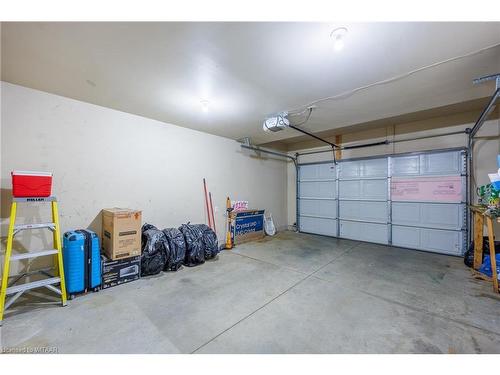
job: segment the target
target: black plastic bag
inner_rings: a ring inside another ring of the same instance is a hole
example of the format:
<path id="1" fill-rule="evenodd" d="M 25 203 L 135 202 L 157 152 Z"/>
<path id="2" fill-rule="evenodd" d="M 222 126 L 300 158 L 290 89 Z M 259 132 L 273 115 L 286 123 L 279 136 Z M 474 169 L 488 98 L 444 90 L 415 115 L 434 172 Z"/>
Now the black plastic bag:
<path id="1" fill-rule="evenodd" d="M 472 244 L 472 249 L 470 248 L 465 252 L 464 257 L 464 264 L 468 267 L 472 267 L 474 262 L 474 251 L 473 246 Z"/>
<path id="2" fill-rule="evenodd" d="M 164 233 L 153 226 L 148 224 L 143 225 L 142 240 L 141 269 L 141 275 L 144 276 L 157 274 L 163 270 L 166 262 L 166 257 L 169 251 L 168 242 Z"/>
<path id="3" fill-rule="evenodd" d="M 186 246 L 184 237 L 182 233 L 179 229 L 175 228 L 168 228 L 163 230 L 169 245 L 169 253 L 166 258 L 166 262 L 165 264 L 164 271 L 177 271 L 181 266 L 184 261 L 185 256 L 186 252 Z"/>
<path id="4" fill-rule="evenodd" d="M 465 252 L 464 257 L 464 264 L 469 267 L 473 267 L 474 259 L 474 242 L 472 242 L 468 250 Z M 481 263 L 483 263 L 485 255 L 490 255 L 489 238 L 485 236 L 484 238 L 483 236 L 483 251 L 482 256 Z M 495 252 L 496 254 L 500 253 L 500 241 L 495 241 Z"/>
<path id="5" fill-rule="evenodd" d="M 203 236 L 204 250 L 205 259 L 211 259 L 215 257 L 216 257 L 220 250 L 218 244 L 218 242 L 216 234 L 211 228 L 203 224 L 205 228 L 203 232 Z"/>
<path id="6" fill-rule="evenodd" d="M 186 248 L 186 252 L 184 260 L 184 265 L 191 267 L 199 265 L 205 263 L 205 257 L 203 236 L 205 229 L 200 225 L 192 225 L 188 224 L 182 224 L 179 228 L 183 235 L 185 240 Z"/>
<path id="7" fill-rule="evenodd" d="M 146 231 L 150 229 L 155 229 L 157 230 L 158 228 L 151 224 L 146 223 L 142 225 L 141 232 L 142 234 Z"/>

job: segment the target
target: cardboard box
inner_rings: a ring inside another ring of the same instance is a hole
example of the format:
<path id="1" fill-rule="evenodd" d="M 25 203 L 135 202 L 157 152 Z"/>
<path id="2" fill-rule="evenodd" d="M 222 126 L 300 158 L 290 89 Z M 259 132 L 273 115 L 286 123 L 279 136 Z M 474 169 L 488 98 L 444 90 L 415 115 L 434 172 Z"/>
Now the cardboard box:
<path id="1" fill-rule="evenodd" d="M 141 255 L 141 232 L 142 218 L 141 211 L 123 208 L 102 209 L 102 245 L 103 251 L 109 259 L 114 260 Z"/>
<path id="2" fill-rule="evenodd" d="M 231 234 L 233 238 L 233 242 L 235 245 L 254 240 L 262 239 L 265 235 L 264 230 L 264 210 L 254 210 L 235 211 L 231 212 Z"/>
<path id="3" fill-rule="evenodd" d="M 140 278 L 141 257 L 139 256 L 126 258 L 119 260 L 111 260 L 101 255 L 102 263 L 102 288 L 104 289 L 136 280 Z"/>

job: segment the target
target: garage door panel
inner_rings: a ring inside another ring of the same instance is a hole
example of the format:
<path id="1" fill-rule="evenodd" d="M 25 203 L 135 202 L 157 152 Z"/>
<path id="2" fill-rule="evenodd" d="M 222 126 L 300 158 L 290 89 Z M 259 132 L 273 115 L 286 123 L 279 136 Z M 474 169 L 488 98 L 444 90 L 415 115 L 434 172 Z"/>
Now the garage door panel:
<path id="1" fill-rule="evenodd" d="M 423 222 L 426 223 L 435 228 L 454 229 L 461 230 L 464 225 L 464 205 L 458 204 L 422 204 L 421 210 L 422 212 Z"/>
<path id="2" fill-rule="evenodd" d="M 299 171 L 299 177 L 300 181 L 310 180 L 327 179 L 335 179 L 336 177 L 335 166 L 331 163 L 325 163 L 321 164 L 309 165 L 300 166 Z"/>
<path id="3" fill-rule="evenodd" d="M 355 180 L 351 180 L 353 181 L 339 181 L 339 199 L 359 199 L 361 196 L 361 181 Z"/>
<path id="4" fill-rule="evenodd" d="M 427 227 L 456 230 L 461 230 L 464 224 L 464 205 L 460 204 L 419 203 L 393 202 L 392 207 L 392 223 L 396 224 L 423 227 Z"/>
<path id="5" fill-rule="evenodd" d="M 355 220 L 373 221 L 386 223 L 388 218 L 388 206 L 387 202 L 344 201 L 340 201 L 339 206 L 340 214 L 341 212 L 340 219 Z"/>
<path id="6" fill-rule="evenodd" d="M 392 228 L 392 244 L 396 246 L 406 247 L 410 248 L 421 247 L 420 232 L 420 228 L 407 227 L 395 226 L 393 223 Z"/>
<path id="7" fill-rule="evenodd" d="M 342 199 L 375 200 L 387 200 L 387 179 L 382 179 L 380 180 L 348 180 L 339 182 L 339 198 Z"/>
<path id="8" fill-rule="evenodd" d="M 419 175 L 420 169 L 419 155 L 413 156 L 408 156 L 392 158 L 391 162 L 392 166 L 392 176 L 410 176 Z"/>
<path id="9" fill-rule="evenodd" d="M 380 158 L 376 159 L 371 159 L 367 160 L 353 161 L 341 162 L 339 165 L 339 178 L 342 179 L 373 178 L 378 177 L 386 177 L 388 172 L 387 167 L 387 158 Z"/>
<path id="10" fill-rule="evenodd" d="M 425 154 L 420 156 L 421 164 L 421 175 L 434 175 L 438 174 L 443 175 L 459 175 L 462 169 L 461 166 L 461 156 L 460 152 L 448 152 L 444 153 L 439 153 Z"/>
<path id="11" fill-rule="evenodd" d="M 392 201 L 407 202 L 434 203 L 462 203 L 466 198 L 465 177 L 461 176 L 419 176 L 417 177 L 394 177 L 391 181 L 391 195 Z"/>
<path id="12" fill-rule="evenodd" d="M 461 151 L 449 151 L 451 152 L 434 153 L 397 157 L 392 157 L 392 176 L 430 176 L 441 175 L 445 176 L 450 175 L 460 175 L 463 171 L 463 157 Z"/>
<path id="13" fill-rule="evenodd" d="M 363 161 L 363 166 L 362 173 L 361 177 L 371 178 L 372 177 L 387 177 L 388 173 L 388 167 L 387 158 L 382 158 L 380 159 L 375 159 L 367 160 Z"/>
<path id="14" fill-rule="evenodd" d="M 317 181 L 313 182 L 301 182 L 299 187 L 300 191 L 300 198 L 327 198 L 334 199 L 336 195 L 335 190 L 336 192 L 336 185 L 335 181 Z"/>
<path id="15" fill-rule="evenodd" d="M 318 234 L 330 236 L 337 236 L 337 219 L 320 218 L 306 217 L 301 216 L 299 221 L 300 225 L 300 231 L 314 234 Z"/>
<path id="16" fill-rule="evenodd" d="M 320 217 L 335 218 L 337 217 L 337 200 L 318 200 L 304 199 L 300 199 L 299 204 L 300 215 L 304 215 Z"/>
<path id="17" fill-rule="evenodd" d="M 383 180 L 368 180 L 362 181 L 362 190 L 363 198 L 368 199 L 382 199 L 387 200 L 388 190 L 387 179 Z"/>
<path id="18" fill-rule="evenodd" d="M 361 164 L 358 162 L 353 161 L 351 162 L 341 162 L 339 165 L 339 177 L 340 179 L 351 178 L 359 178 L 360 174 Z"/>
<path id="19" fill-rule="evenodd" d="M 388 244 L 388 226 L 384 224 L 366 223 L 365 221 L 364 223 L 342 220 L 340 220 L 340 236 L 344 238 L 384 244 Z"/>
<path id="20" fill-rule="evenodd" d="M 464 241 L 463 232 L 459 231 L 442 230 L 425 228 L 405 227 L 393 225 L 392 228 L 392 241 L 393 245 L 398 246 L 424 250 L 453 255 L 462 255 L 464 251 Z"/>
<path id="21" fill-rule="evenodd" d="M 458 231 L 451 231 L 432 229 L 421 229 L 422 247 L 424 249 L 428 249 L 432 251 L 441 252 L 457 255 L 462 255 L 463 239 L 463 233 Z"/>
<path id="22" fill-rule="evenodd" d="M 317 179 L 317 174 L 318 166 L 316 165 L 306 165 L 304 166 L 300 166 L 299 171 L 299 180 L 302 181 L 309 179 Z"/>

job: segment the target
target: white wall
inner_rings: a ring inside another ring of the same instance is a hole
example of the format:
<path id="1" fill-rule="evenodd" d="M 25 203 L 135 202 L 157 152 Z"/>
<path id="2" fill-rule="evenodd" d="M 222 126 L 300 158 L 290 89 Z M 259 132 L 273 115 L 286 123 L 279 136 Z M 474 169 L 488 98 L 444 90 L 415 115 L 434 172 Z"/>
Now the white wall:
<path id="1" fill-rule="evenodd" d="M 206 179 L 213 196 L 213 203 L 218 209 L 216 215 L 217 231 L 220 241 L 224 240 L 225 226 L 224 215 L 226 198 L 248 200 L 251 207 L 265 209 L 272 214 L 278 228 L 286 226 L 286 163 L 278 160 L 256 158 L 241 150 L 235 141 L 86 103 L 2 82 L 1 91 L 1 234 L 6 237 L 11 193 L 11 169 L 52 171 L 54 175 L 53 193 L 59 199 L 62 230 L 90 227 L 100 232 L 100 209 L 113 206 L 135 208 L 143 211 L 143 220 L 159 227 L 176 227 L 183 223 L 206 223 L 202 178 Z M 49 237 L 41 231 L 25 232 L 17 236 L 16 247 L 50 246 Z M 40 205 L 33 209 L 19 208 L 19 222 L 48 219 L 48 207 Z"/>
<path id="2" fill-rule="evenodd" d="M 343 135 L 343 144 L 367 143 L 386 140 L 409 138 L 448 133 L 462 130 L 468 127 L 472 127 L 475 123 L 468 123 L 440 128 L 440 122 L 447 123 L 447 118 L 437 118 L 429 120 L 389 126 L 377 129 Z M 500 152 L 500 121 L 496 119 L 485 122 L 477 136 L 474 147 L 474 158 L 473 185 L 479 186 L 490 183 L 487 173 L 494 173 L 498 169 L 496 157 Z M 342 158 L 362 157 L 398 153 L 460 147 L 466 147 L 468 138 L 464 135 L 450 135 L 445 136 L 359 149 L 343 151 Z M 288 226 L 293 225 L 296 221 L 296 172 L 294 166 L 289 164 L 287 178 Z M 330 151 L 329 153 L 309 155 L 300 157 L 299 163 L 303 163 L 328 160 L 333 159 Z M 500 225 L 496 224 L 495 233 L 500 236 Z"/>

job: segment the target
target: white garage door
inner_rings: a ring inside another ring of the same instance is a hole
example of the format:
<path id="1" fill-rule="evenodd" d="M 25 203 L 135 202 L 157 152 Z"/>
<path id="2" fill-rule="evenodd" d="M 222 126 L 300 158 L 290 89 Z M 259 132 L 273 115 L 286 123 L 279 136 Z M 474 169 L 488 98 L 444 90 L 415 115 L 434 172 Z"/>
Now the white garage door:
<path id="1" fill-rule="evenodd" d="M 336 167 L 331 163 L 299 165 L 298 194 L 299 231 L 398 246 L 461 256 L 465 250 L 466 236 L 466 176 L 465 151 L 454 151 L 421 153 L 417 154 L 346 161 L 340 161 Z"/>
<path id="2" fill-rule="evenodd" d="M 298 197 L 299 227 L 301 232 L 319 234 L 333 236 L 337 236 L 337 214 L 336 179 L 336 169 L 334 163 L 325 163 L 321 164 L 305 165 L 299 167 L 298 182 Z"/>
<path id="3" fill-rule="evenodd" d="M 341 162 L 338 166 L 339 190 L 339 203 L 340 237 L 365 241 L 387 244 L 389 240 L 389 232 L 388 219 L 389 215 L 388 204 L 388 163 L 387 158 L 378 158 L 365 160 Z"/>
<path id="4" fill-rule="evenodd" d="M 466 157 L 463 151 L 446 152 L 395 157 L 391 158 L 392 179 L 391 188 L 392 210 L 392 245 L 400 246 L 455 255 L 462 255 L 465 250 L 466 238 Z"/>

